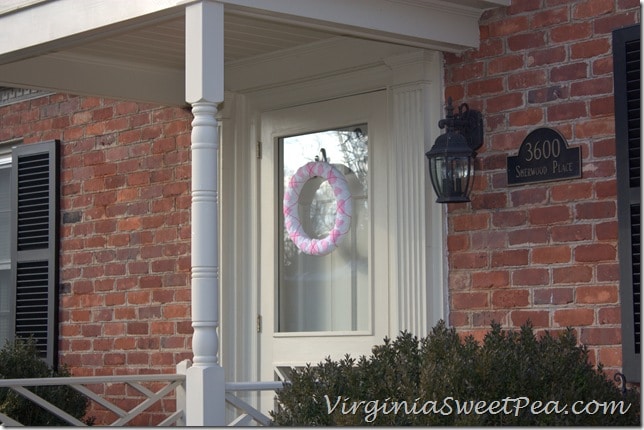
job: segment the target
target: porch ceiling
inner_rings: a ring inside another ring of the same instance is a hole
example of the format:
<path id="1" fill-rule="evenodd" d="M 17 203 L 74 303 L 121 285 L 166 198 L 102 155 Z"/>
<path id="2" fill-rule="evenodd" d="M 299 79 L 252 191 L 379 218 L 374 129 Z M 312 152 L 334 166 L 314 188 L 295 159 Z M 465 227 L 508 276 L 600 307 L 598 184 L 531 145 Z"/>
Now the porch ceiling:
<path id="1" fill-rule="evenodd" d="M 35 88 L 82 94 L 121 98 L 175 105 L 184 104 L 185 32 L 184 7 L 193 0 L 135 0 L 137 10 L 123 12 L 122 3 L 102 0 L 8 0 L 0 8 L 0 44 L 0 86 Z M 228 69 L 276 54 L 326 43 L 340 37 L 424 48 L 457 51 L 478 45 L 478 19 L 483 10 L 508 4 L 509 0 L 327 0 L 219 0 L 225 4 L 224 35 L 225 63 Z M 256 87 L 260 82 L 246 83 L 224 77 L 227 90 L 241 90 L 245 87 Z M 261 70 L 256 70 L 253 76 L 261 76 Z M 82 9 L 69 9 L 74 5 Z"/>

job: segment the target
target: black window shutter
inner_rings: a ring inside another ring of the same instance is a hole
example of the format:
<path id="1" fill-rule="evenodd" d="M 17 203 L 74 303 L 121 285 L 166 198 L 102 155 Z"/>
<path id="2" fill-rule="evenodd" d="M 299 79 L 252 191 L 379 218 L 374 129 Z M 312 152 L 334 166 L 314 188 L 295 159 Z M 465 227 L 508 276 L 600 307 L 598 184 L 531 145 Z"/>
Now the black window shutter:
<path id="1" fill-rule="evenodd" d="M 641 99 L 640 34 L 640 25 L 614 30 L 613 35 L 614 83 L 615 91 L 616 158 L 617 166 L 618 204 L 620 280 L 620 289 L 622 330 L 623 371 L 628 381 L 637 382 L 641 381 L 641 242 L 640 230 L 641 216 L 641 176 L 640 103 Z"/>
<path id="2" fill-rule="evenodd" d="M 16 337 L 32 337 L 36 340 L 38 348 L 46 362 L 51 366 L 57 366 L 57 334 L 58 238 L 58 141 L 49 141 L 35 144 L 24 144 L 12 148 L 12 234 L 11 239 L 12 283 L 15 287 L 13 296 L 14 332 Z"/>

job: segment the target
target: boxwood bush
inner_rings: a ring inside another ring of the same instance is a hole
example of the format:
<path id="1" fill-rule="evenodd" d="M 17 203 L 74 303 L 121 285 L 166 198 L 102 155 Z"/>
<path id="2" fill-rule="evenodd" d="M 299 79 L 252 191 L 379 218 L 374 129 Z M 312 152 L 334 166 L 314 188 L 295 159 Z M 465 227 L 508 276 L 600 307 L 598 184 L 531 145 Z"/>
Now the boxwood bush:
<path id="1" fill-rule="evenodd" d="M 17 339 L 12 342 L 8 341 L 0 352 L 0 379 L 41 378 L 63 377 L 71 375 L 66 368 L 62 368 L 58 371 L 53 370 L 41 359 L 35 343 L 32 339 Z M 0 388 L 0 412 L 26 426 L 61 426 L 70 424 L 40 407 L 9 388 Z M 71 415 L 82 421 L 86 413 L 89 401 L 85 396 L 68 386 L 41 386 L 39 387 L 29 387 L 29 390 Z M 92 424 L 93 419 L 85 419 L 85 424 Z"/>
<path id="2" fill-rule="evenodd" d="M 604 373 L 601 365 L 595 367 L 589 363 L 587 347 L 578 345 L 574 330 L 568 329 L 557 335 L 547 333 L 537 337 L 529 323 L 516 330 L 503 330 L 495 322 L 480 345 L 471 337 L 463 338 L 441 320 L 427 337 L 420 339 L 404 331 L 395 340 L 385 339 L 384 344 L 373 347 L 372 356 L 355 359 L 348 356 L 335 362 L 329 358 L 315 366 L 293 369 L 290 382 L 277 394 L 277 408 L 270 413 L 275 425 L 319 426 L 362 425 L 482 426 L 495 425 L 511 426 L 520 425 L 563 426 L 572 425 L 641 425 L 639 391 L 629 389 L 624 392 Z"/>

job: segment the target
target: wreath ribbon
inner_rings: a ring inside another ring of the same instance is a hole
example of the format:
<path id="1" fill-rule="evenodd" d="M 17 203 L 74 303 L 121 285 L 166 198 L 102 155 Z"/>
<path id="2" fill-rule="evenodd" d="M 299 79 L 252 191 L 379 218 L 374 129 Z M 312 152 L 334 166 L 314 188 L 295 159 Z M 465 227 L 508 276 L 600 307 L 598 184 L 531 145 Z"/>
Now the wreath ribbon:
<path id="1" fill-rule="evenodd" d="M 351 226 L 352 206 L 351 195 L 347 181 L 343 174 L 334 166 L 326 162 L 309 162 L 298 169 L 289 181 L 283 200 L 283 211 L 286 229 L 292 241 L 303 253 L 320 256 L 328 254 L 335 250 L 349 231 Z M 333 190 L 336 201 L 336 216 L 333 228 L 327 236 L 321 239 L 312 239 L 304 231 L 299 216 L 298 205 L 301 192 L 306 182 L 315 177 L 320 177 L 328 181 Z"/>

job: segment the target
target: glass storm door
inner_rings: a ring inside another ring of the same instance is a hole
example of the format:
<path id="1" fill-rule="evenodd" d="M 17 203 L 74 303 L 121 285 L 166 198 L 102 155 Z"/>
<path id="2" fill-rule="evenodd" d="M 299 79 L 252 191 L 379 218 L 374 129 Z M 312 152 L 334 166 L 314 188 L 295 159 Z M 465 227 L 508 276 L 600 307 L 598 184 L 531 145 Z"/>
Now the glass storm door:
<path id="1" fill-rule="evenodd" d="M 348 353 L 355 357 L 367 353 L 388 334 L 387 201 L 386 161 L 383 157 L 387 139 L 386 118 L 386 97 L 384 91 L 264 113 L 261 118 L 262 154 L 260 165 L 260 326 L 260 364 L 262 381 L 287 377 L 289 367 L 316 364 L 328 356 L 339 358 Z M 301 226 L 299 232 L 306 238 L 320 244 L 336 234 L 342 238 L 329 253 L 297 243 L 284 226 L 294 222 Z M 350 225 L 336 229 L 339 212 L 345 208 L 337 203 L 342 197 L 338 190 L 350 193 L 351 211 Z M 326 171 L 338 172 L 345 180 L 340 189 L 333 175 L 327 179 L 326 174 L 309 173 L 304 166 L 317 161 L 316 167 L 331 165 Z M 296 197 L 296 204 L 284 215 L 284 195 L 287 191 Z"/>

